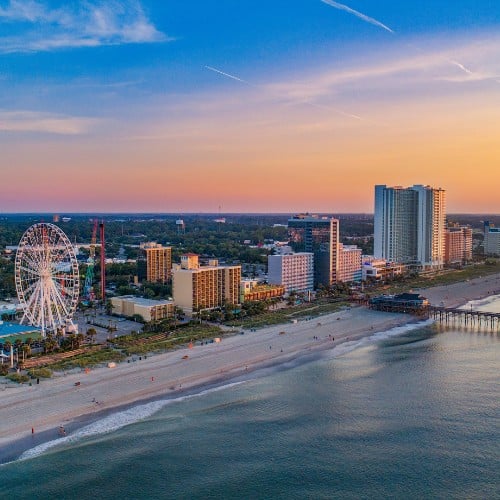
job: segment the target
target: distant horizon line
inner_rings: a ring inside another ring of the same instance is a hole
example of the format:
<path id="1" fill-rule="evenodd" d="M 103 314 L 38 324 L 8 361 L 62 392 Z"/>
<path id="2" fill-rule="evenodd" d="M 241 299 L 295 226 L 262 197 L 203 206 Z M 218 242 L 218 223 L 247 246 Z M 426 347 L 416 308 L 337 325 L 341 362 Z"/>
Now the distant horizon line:
<path id="1" fill-rule="evenodd" d="M 43 216 L 48 215 L 52 216 L 57 215 L 61 217 L 67 216 L 86 215 L 102 215 L 106 216 L 125 215 L 168 215 L 172 216 L 193 215 L 221 216 L 236 215 L 285 215 L 298 214 L 321 215 L 369 215 L 374 216 L 374 212 L 337 212 L 315 211 L 274 212 L 211 212 L 207 211 L 179 212 L 158 212 L 154 211 L 148 212 L 111 212 L 100 211 L 88 212 L 84 211 L 80 212 L 47 211 L 39 212 L 27 211 L 25 212 L 0 212 L 0 217 L 20 215 L 26 216 L 31 215 Z M 496 213 L 490 212 L 451 212 L 446 215 L 479 215 L 500 216 L 500 212 Z"/>

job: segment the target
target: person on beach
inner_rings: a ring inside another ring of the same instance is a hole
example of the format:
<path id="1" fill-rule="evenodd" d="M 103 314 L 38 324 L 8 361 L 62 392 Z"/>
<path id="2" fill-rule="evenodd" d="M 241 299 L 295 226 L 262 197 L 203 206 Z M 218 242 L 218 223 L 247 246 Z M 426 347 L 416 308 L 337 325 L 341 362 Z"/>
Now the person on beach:
<path id="1" fill-rule="evenodd" d="M 62 436 L 66 436 L 66 432 L 63 426 L 61 425 L 59 428 L 59 435 Z"/>

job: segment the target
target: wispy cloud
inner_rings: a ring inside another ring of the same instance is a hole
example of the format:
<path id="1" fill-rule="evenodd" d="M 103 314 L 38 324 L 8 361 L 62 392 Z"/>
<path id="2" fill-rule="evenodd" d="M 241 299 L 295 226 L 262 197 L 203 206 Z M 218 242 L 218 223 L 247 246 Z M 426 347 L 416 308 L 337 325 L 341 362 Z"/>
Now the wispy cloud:
<path id="1" fill-rule="evenodd" d="M 377 20 L 362 13 L 351 8 L 346 5 L 337 2 L 332 0 L 320 0 L 324 3 L 328 5 L 337 9 L 345 11 L 371 24 L 379 27 L 391 33 L 395 32 L 390 28 L 384 24 Z"/>
<path id="2" fill-rule="evenodd" d="M 84 47 L 94 47 L 104 45 L 117 45 L 121 44 L 161 42 L 172 40 L 157 29 L 148 18 L 138 0 L 119 1 L 115 0 L 100 0 L 88 1 L 84 0 L 58 9 L 50 8 L 47 2 L 40 0 L 10 0 L 6 7 L 0 7 L 0 22 L 14 24 L 16 34 L 8 37 L 0 37 L 0 53 L 48 51 Z"/>
<path id="3" fill-rule="evenodd" d="M 74 117 L 61 115 L 50 113 L 27 111 L 23 110 L 9 111 L 0 110 L 0 132 L 26 132 L 45 133 L 61 135 L 76 135 L 88 133 L 90 130 L 99 120 L 91 118 Z"/>
<path id="4" fill-rule="evenodd" d="M 270 92 L 277 93 L 290 99 L 317 100 L 323 97 L 329 97 L 345 90 L 350 93 L 353 85 L 371 91 L 378 85 L 387 89 L 391 84 L 397 89 L 401 89 L 401 83 L 405 81 L 405 89 L 421 90 L 426 86 L 435 86 L 437 80 L 453 82 L 466 82 L 497 79 L 500 71 L 500 63 L 497 56 L 500 45 L 500 37 L 492 37 L 487 41 L 466 42 L 460 46 L 441 48 L 442 40 L 435 41 L 439 49 L 429 49 L 425 52 L 411 53 L 406 47 L 397 49 L 394 53 L 385 53 L 383 60 L 375 59 L 372 63 L 359 65 L 344 69 L 339 67 L 323 69 L 314 73 L 312 76 L 302 77 L 294 81 L 274 82 L 266 85 Z M 474 72 L 470 69 L 472 61 L 474 65 Z"/>

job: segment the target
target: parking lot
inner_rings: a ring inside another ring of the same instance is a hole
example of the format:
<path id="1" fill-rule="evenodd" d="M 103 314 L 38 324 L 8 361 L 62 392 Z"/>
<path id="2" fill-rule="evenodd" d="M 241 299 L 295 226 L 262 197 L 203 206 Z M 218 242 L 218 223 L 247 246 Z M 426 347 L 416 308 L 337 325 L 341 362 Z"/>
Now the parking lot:
<path id="1" fill-rule="evenodd" d="M 77 311 L 74 316 L 73 322 L 78 325 L 78 332 L 85 334 L 89 328 L 93 328 L 97 331 L 96 342 L 103 343 L 107 340 L 118 336 L 127 335 L 134 331 L 137 332 L 141 331 L 143 324 L 115 316 L 107 315 L 102 307 L 97 309 L 89 309 L 85 311 Z M 109 331 L 110 327 L 117 330 Z"/>

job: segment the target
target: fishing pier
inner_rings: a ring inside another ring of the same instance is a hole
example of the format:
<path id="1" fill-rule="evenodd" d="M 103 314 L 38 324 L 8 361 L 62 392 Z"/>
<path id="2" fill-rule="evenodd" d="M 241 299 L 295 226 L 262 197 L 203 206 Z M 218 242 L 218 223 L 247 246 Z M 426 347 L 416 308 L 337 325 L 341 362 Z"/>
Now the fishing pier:
<path id="1" fill-rule="evenodd" d="M 431 318 L 437 322 L 446 325 L 450 325 L 455 324 L 467 327 L 475 327 L 487 329 L 494 331 L 500 331 L 500 313 L 487 312 L 470 309 L 465 309 L 431 305 L 427 299 L 417 294 L 407 293 L 396 295 L 383 295 L 370 299 L 369 304 L 370 308 L 381 311 L 411 314 L 423 318 Z"/>
<path id="2" fill-rule="evenodd" d="M 435 320 L 443 324 L 451 324 L 458 323 L 467 326 L 476 326 L 480 328 L 489 328 L 493 330 L 500 330 L 500 313 L 496 313 L 455 308 L 450 308 L 438 306 L 430 306 L 430 305 L 425 308 L 426 316 Z"/>

